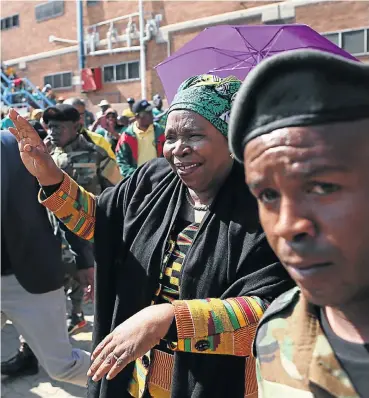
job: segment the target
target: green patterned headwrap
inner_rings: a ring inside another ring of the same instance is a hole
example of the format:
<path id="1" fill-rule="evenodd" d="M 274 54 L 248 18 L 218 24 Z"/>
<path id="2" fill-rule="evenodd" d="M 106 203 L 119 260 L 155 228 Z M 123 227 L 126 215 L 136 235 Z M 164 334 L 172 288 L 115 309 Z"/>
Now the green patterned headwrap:
<path id="1" fill-rule="evenodd" d="M 226 137 L 228 136 L 228 125 L 230 117 L 231 106 L 241 85 L 241 81 L 232 76 L 223 79 L 212 75 L 199 75 L 188 79 L 181 84 L 167 114 L 175 110 L 190 110 L 200 115 L 206 119 Z"/>

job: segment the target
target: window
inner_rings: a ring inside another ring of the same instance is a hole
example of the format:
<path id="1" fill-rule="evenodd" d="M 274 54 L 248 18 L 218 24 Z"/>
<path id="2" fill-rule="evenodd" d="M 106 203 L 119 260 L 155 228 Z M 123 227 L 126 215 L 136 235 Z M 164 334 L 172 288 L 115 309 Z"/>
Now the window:
<path id="1" fill-rule="evenodd" d="M 139 61 L 134 61 L 132 62 L 128 62 L 120 64 L 104 66 L 104 82 L 115 82 L 131 80 L 135 80 L 140 78 L 139 67 Z"/>
<path id="2" fill-rule="evenodd" d="M 352 54 L 357 54 L 364 53 L 366 52 L 365 45 L 365 30 L 358 30 L 354 31 L 342 32 L 342 48 Z"/>
<path id="3" fill-rule="evenodd" d="M 111 82 L 115 80 L 114 75 L 114 66 L 106 66 L 108 67 L 104 67 L 104 81 L 107 82 Z"/>
<path id="4" fill-rule="evenodd" d="M 354 55 L 361 55 L 369 52 L 369 28 L 361 28 L 363 29 L 347 30 L 327 33 L 322 35 L 331 41 L 335 44 L 343 49 L 348 52 Z"/>
<path id="5" fill-rule="evenodd" d="M 72 87 L 72 72 L 63 72 L 65 73 L 61 73 L 50 75 L 48 75 L 44 77 L 44 85 L 49 84 L 50 84 L 53 89 L 68 88 Z"/>
<path id="6" fill-rule="evenodd" d="M 331 34 L 322 35 L 326 38 L 332 42 L 336 45 L 339 46 L 339 33 L 329 33 Z"/>
<path id="7" fill-rule="evenodd" d="M 1 30 L 5 30 L 20 26 L 19 25 L 19 14 L 17 14 L 9 17 L 1 18 Z"/>
<path id="8" fill-rule="evenodd" d="M 92 6 L 96 5 L 100 3 L 100 0 L 87 0 L 87 6 Z"/>
<path id="9" fill-rule="evenodd" d="M 36 20 L 39 22 L 60 16 L 64 14 L 64 0 L 53 0 L 46 3 L 37 5 L 35 7 L 35 12 Z"/>

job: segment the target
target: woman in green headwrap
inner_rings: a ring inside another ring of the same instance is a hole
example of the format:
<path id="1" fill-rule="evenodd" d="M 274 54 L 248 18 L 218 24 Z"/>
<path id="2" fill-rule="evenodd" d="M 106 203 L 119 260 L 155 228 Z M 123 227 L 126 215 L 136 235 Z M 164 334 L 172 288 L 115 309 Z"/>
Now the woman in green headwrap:
<path id="1" fill-rule="evenodd" d="M 168 112 L 164 157 L 144 164 L 131 177 L 112 189 L 108 189 L 98 198 L 85 191 L 57 167 L 30 126 L 12 111 L 12 119 L 18 129 L 13 131 L 19 141 L 23 160 L 27 168 L 40 181 L 42 202 L 78 236 L 95 242 L 96 262 L 96 296 L 93 352 L 88 393 L 89 398 L 144 397 L 164 398 L 257 397 L 254 363 L 251 354 L 251 346 L 257 322 L 272 299 L 291 287 L 290 280 L 270 249 L 259 225 L 256 203 L 245 185 L 243 168 L 234 162 L 228 148 L 227 135 L 230 109 L 241 82 L 232 77 L 225 79 L 204 75 L 189 79 L 182 84 Z"/>

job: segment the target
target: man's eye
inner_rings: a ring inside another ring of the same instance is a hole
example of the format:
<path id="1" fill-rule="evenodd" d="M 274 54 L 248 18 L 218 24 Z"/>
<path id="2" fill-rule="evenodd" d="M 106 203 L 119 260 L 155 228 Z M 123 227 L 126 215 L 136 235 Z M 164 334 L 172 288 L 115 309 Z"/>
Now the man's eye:
<path id="1" fill-rule="evenodd" d="M 267 189 L 263 191 L 258 195 L 258 200 L 264 203 L 271 203 L 278 199 L 279 197 L 279 196 L 278 192 L 272 189 Z"/>
<path id="2" fill-rule="evenodd" d="M 335 192 L 339 190 L 340 188 L 340 186 L 336 184 L 328 183 L 314 183 L 310 186 L 309 191 L 311 193 L 313 193 L 319 195 L 327 195 Z"/>

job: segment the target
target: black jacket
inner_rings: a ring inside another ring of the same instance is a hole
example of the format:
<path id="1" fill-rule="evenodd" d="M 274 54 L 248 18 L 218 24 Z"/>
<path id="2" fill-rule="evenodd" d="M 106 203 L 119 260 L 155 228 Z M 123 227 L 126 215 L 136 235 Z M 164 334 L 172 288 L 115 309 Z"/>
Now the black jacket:
<path id="1" fill-rule="evenodd" d="M 99 199 L 96 216 L 95 243 L 97 267 L 94 336 L 94 347 L 120 323 L 150 304 L 158 283 L 162 260 L 168 236 L 184 197 L 185 187 L 164 159 L 157 159 L 147 163 L 135 172 L 131 178 L 104 192 Z M 254 295 L 271 300 L 294 285 L 271 250 L 259 224 L 256 202 L 245 185 L 243 168 L 236 163 L 212 205 L 209 213 L 204 220 L 183 265 L 181 275 L 180 299 L 225 298 L 247 295 Z M 172 388 L 172 397 L 177 398 L 240 398 L 244 396 L 245 359 L 241 357 L 199 354 L 175 353 L 175 361 Z M 133 363 L 111 381 L 89 382 L 88 398 L 103 398 L 128 397 L 127 387 L 132 371 Z"/>
<path id="2" fill-rule="evenodd" d="M 23 288 L 33 294 L 45 293 L 63 287 L 65 270 L 61 260 L 61 242 L 54 234 L 46 210 L 38 201 L 38 194 L 39 186 L 37 180 L 27 171 L 22 162 L 19 154 L 18 145 L 14 137 L 9 132 L 1 131 L 1 214 L 2 244 L 5 245 L 6 259 L 10 263 L 1 266 L 10 268 Z"/>

